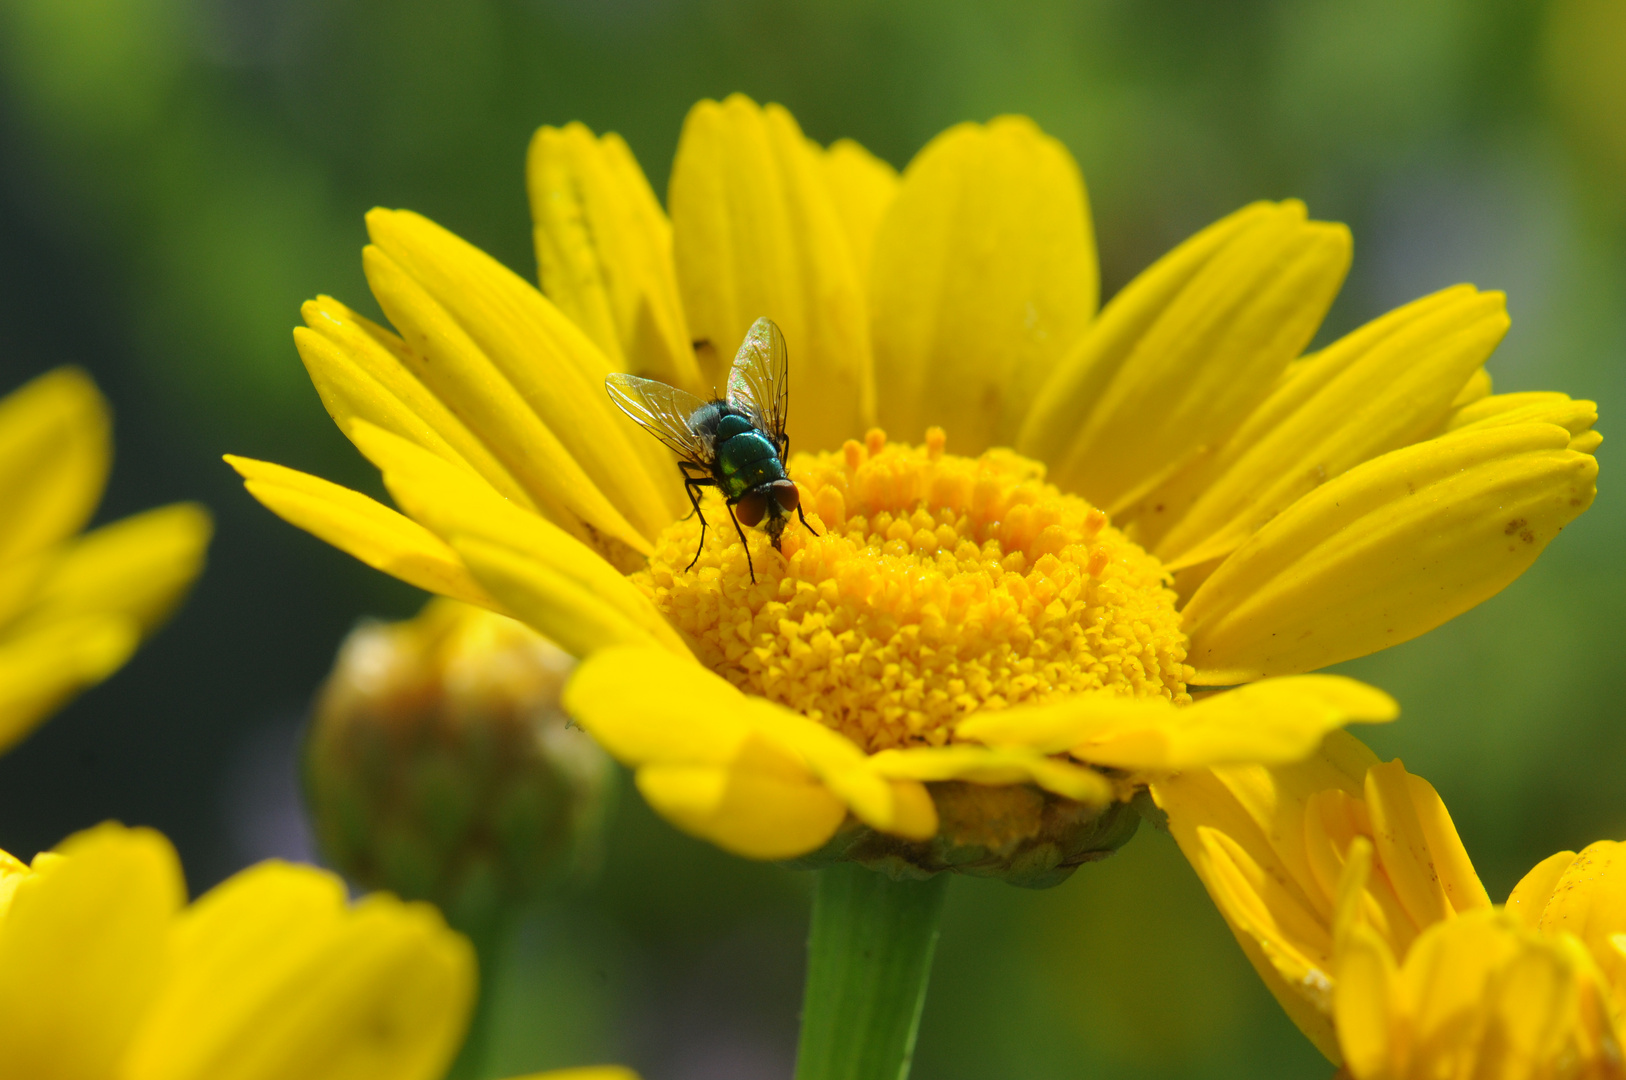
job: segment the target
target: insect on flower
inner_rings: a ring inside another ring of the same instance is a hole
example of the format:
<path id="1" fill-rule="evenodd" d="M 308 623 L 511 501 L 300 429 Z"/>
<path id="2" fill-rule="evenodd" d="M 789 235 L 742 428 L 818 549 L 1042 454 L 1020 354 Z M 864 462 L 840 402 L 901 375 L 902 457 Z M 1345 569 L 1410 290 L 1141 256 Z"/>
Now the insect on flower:
<path id="1" fill-rule="evenodd" d="M 753 583 L 755 574 L 742 526 L 763 523 L 775 549 L 780 550 L 780 539 L 792 510 L 812 533 L 801 508 L 798 489 L 784 469 L 789 446 L 785 426 L 788 410 L 787 349 L 778 325 L 766 317 L 754 321 L 739 349 L 729 375 L 726 397 L 705 401 L 665 383 L 620 373 L 608 375 L 605 388 L 617 406 L 677 454 L 686 492 L 701 523 L 700 545 L 686 570 L 693 568 L 703 550 L 706 524 L 699 502 L 700 489 L 713 486 L 722 493 L 745 552 Z"/>

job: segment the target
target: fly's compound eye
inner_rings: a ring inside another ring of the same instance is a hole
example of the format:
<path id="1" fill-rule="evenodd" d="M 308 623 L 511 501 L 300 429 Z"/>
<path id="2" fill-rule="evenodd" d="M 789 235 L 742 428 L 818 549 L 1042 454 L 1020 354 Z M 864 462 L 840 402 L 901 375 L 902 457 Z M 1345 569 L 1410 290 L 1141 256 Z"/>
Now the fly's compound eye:
<path id="1" fill-rule="evenodd" d="M 741 497 L 734 507 L 735 517 L 745 527 L 754 527 L 762 520 L 767 508 L 766 498 L 758 492 L 751 492 Z"/>
<path id="2" fill-rule="evenodd" d="M 780 480 L 772 483 L 773 496 L 782 510 L 789 512 L 797 509 L 799 504 L 799 491 L 795 483 L 790 480 Z"/>

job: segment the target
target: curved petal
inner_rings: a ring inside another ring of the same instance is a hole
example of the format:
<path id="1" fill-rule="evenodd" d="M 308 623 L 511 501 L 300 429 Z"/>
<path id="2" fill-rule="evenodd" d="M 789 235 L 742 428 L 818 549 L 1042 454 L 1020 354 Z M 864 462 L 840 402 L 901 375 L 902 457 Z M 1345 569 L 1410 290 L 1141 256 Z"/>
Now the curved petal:
<path id="1" fill-rule="evenodd" d="M 726 767 L 652 763 L 637 769 L 636 786 L 654 809 L 684 831 L 746 858 L 781 860 L 801 856 L 826 844 L 846 815 L 846 807 L 793 757 L 759 735 L 747 736 Z"/>
<path id="2" fill-rule="evenodd" d="M 111 462 L 111 421 L 106 403 L 89 377 L 77 367 L 62 367 L 40 376 L 0 399 L 0 508 L 0 565 L 40 551 L 79 530 L 90 518 L 99 502 Z"/>
<path id="3" fill-rule="evenodd" d="M 848 811 L 874 828 L 916 840 L 931 837 L 938 823 L 921 786 L 910 779 L 881 776 L 857 747 L 822 725 L 758 698 L 750 698 L 699 665 L 650 648 L 608 648 L 584 660 L 566 690 L 563 702 L 574 718 L 616 758 L 638 769 L 639 786 L 654 805 L 681 827 L 736 852 L 759 858 L 789 858 L 812 851 L 827 841 Z"/>
<path id="4" fill-rule="evenodd" d="M 1541 865 L 1553 879 L 1551 888 L 1538 909 L 1526 913 L 1527 920 L 1534 914 L 1533 925 L 1547 935 L 1572 934 L 1588 947 L 1596 964 L 1621 996 L 1621 1007 L 1626 1009 L 1626 957 L 1615 943 L 1626 930 L 1626 843 L 1602 841 L 1590 845 L 1559 864 L 1554 857 Z M 1529 875 L 1514 891 L 1514 897 L 1537 890 Z M 1509 908 L 1513 910 L 1514 902 L 1510 897 Z"/>
<path id="5" fill-rule="evenodd" d="M 1178 707 L 1164 699 L 1128 699 L 1101 694 L 1085 695 L 1042 706 L 995 711 L 973 715 L 958 726 L 957 735 L 1001 746 L 1024 746 L 1044 754 L 1066 750 L 1081 761 L 1139 772 L 1162 772 L 1222 765 L 1292 763 L 1313 753 L 1328 733 L 1352 722 L 1384 722 L 1398 715 L 1398 706 L 1387 694 L 1350 679 L 1336 676 L 1302 676 L 1268 680 L 1207 698 L 1189 707 Z"/>
<path id="6" fill-rule="evenodd" d="M 141 627 L 134 619 L 118 613 L 60 618 L 32 626 L 0 638 L 0 753 L 9 748 L 74 695 L 109 676 L 128 660 L 140 641 Z"/>
<path id="7" fill-rule="evenodd" d="M 40 583 L 31 608 L 20 624 L 29 625 L 85 616 L 111 615 L 131 619 L 141 632 L 150 632 L 166 619 L 201 572 L 214 525 L 208 511 L 196 503 L 181 503 L 136 514 L 82 535 L 58 557 Z"/>
<path id="8" fill-rule="evenodd" d="M 359 493 L 314 476 L 268 462 L 228 455 L 223 459 L 243 476 L 247 491 L 278 516 L 370 566 L 424 590 L 501 612 L 502 608 L 472 577 L 456 552 L 432 532 L 403 515 Z"/>
<path id="9" fill-rule="evenodd" d="M 654 640 L 685 657 L 688 649 L 644 594 L 600 555 L 546 519 L 512 505 L 471 475 L 405 440 L 360 423 L 349 434 L 356 445 L 382 470 L 386 487 L 399 505 L 451 546 L 474 575 L 515 616 L 578 656 L 615 642 Z"/>
<path id="10" fill-rule="evenodd" d="M 721 102 L 701 101 L 688 113 L 680 138 L 668 191 L 678 279 L 691 331 L 696 338 L 703 384 L 722 388 L 737 347 L 756 318 L 767 316 L 779 324 L 788 345 L 791 404 L 788 427 L 792 449 L 832 451 L 873 423 L 875 393 L 863 282 L 819 160 L 789 113 L 777 105 L 762 108 L 738 93 Z"/>
<path id="11" fill-rule="evenodd" d="M 994 786 L 1030 783 L 1077 802 L 1103 806 L 1114 798 L 1114 787 L 1108 779 L 1095 771 L 1024 749 L 1005 747 L 987 747 L 961 744 L 941 747 L 924 747 L 884 750 L 872 756 L 870 766 L 876 773 L 890 778 L 929 781 L 959 780 Z"/>
<path id="12" fill-rule="evenodd" d="M 975 455 L 993 444 L 1011 444 L 1033 400 L 1064 353 L 1076 343 L 1096 310 L 1098 282 L 1094 236 L 1082 176 L 1066 149 L 1023 117 L 1001 117 L 986 125 L 960 124 L 936 137 L 912 160 L 877 235 L 869 283 L 880 422 L 895 438 L 918 441 L 929 425 L 945 427 L 957 452 Z"/>
<path id="13" fill-rule="evenodd" d="M 1296 764 L 1266 768 L 1254 766 L 1193 770 L 1154 781 L 1152 794 L 1168 816 L 1169 828 L 1259 972 L 1297 1025 L 1332 1059 L 1338 1054 L 1331 1021 L 1339 944 L 1367 932 L 1400 957 L 1429 925 L 1491 906 L 1445 808 L 1433 788 L 1395 762 L 1381 764 L 1367 748 L 1343 732 L 1333 732 L 1317 754 Z"/>
<path id="14" fill-rule="evenodd" d="M 846 234 L 861 283 L 868 283 L 877 232 L 898 191 L 899 183 L 897 171 L 852 139 L 839 139 L 826 149 L 816 149 L 837 214 Z"/>
<path id="15" fill-rule="evenodd" d="M 1375 456 L 1413 443 L 1438 431 L 1456 394 L 1500 341 L 1508 325 L 1503 295 L 1461 286 L 1418 300 L 1360 328 L 1299 365 L 1218 452 L 1204 488 L 1182 516 L 1173 499 L 1160 495 L 1151 501 L 1167 524 L 1164 531 L 1150 513 L 1136 515 L 1137 534 L 1172 571 L 1226 556 L 1279 512 L 1318 485 Z"/>
<path id="16" fill-rule="evenodd" d="M 36 858 L 33 872 L 17 881 L 10 905 L 0 920 L 0 1045 L 7 1074 L 37 1080 L 76 1080 L 117 1076 L 118 1064 L 162 984 L 171 923 L 186 897 L 178 859 L 168 841 L 153 831 L 106 824 L 68 838 L 55 855 Z"/>
<path id="17" fill-rule="evenodd" d="M 1345 226 L 1308 220 L 1302 203 L 1253 204 L 1195 235 L 1134 280 L 1111 302 L 1046 383 L 1023 427 L 1017 449 L 1049 464 L 1052 481 L 1113 513 L 1220 439 L 1266 398 L 1273 384 L 1312 337 L 1343 280 L 1350 261 L 1351 239 Z"/>
<path id="18" fill-rule="evenodd" d="M 1372 652 L 1416 637 L 1495 594 L 1521 574 L 1559 531 L 1589 505 L 1595 492 L 1596 461 L 1569 448 L 1570 431 L 1553 424 L 1518 424 L 1453 433 L 1381 456 L 1316 489 L 1286 509 L 1234 553 L 1200 587 L 1184 610 L 1196 685 L 1222 685 L 1311 670 Z"/>
<path id="19" fill-rule="evenodd" d="M 532 138 L 527 159 L 527 179 L 541 290 L 599 347 L 616 369 L 663 381 L 697 394 L 705 393 L 679 295 L 673 258 L 671 226 L 625 141 L 613 133 L 597 138 L 580 122 L 562 128 L 541 127 Z"/>
<path id="20" fill-rule="evenodd" d="M 269 861 L 239 873 L 205 895 L 180 918 L 175 935 L 171 972 L 127 1057 L 121 1076 L 133 1080 L 278 1080 L 289 1077 L 336 1080 L 370 1077 L 433 1080 L 441 1076 L 458 1048 L 473 1003 L 475 962 L 472 948 L 426 904 L 406 904 L 380 893 L 349 906 L 343 883 L 334 875 L 308 867 Z"/>
<path id="21" fill-rule="evenodd" d="M 531 492 L 539 504 L 560 503 L 589 526 L 641 550 L 639 538 L 649 539 L 674 518 L 682 496 L 669 455 L 618 412 L 604 390 L 603 379 L 613 369 L 604 354 L 535 288 L 483 252 L 425 218 L 409 212 L 374 209 L 366 217 L 373 245 L 364 250 L 364 269 L 380 305 L 410 347 L 415 373 L 453 408 Z"/>
<path id="22" fill-rule="evenodd" d="M 1561 851 L 1545 858 L 1528 872 L 1514 887 L 1505 905 L 1507 911 L 1517 917 L 1527 926 L 1533 929 L 1538 928 L 1545 909 L 1562 877 L 1577 857 L 1577 852 Z"/>
<path id="23" fill-rule="evenodd" d="M 401 338 L 361 316 L 331 297 L 322 296 L 301 306 L 307 326 L 294 330 L 294 339 L 304 365 L 327 410 L 341 430 L 359 418 L 411 440 L 445 458 L 471 468 L 509 498 L 527 507 L 535 507 L 527 490 L 478 437 L 410 370 L 411 352 Z"/>

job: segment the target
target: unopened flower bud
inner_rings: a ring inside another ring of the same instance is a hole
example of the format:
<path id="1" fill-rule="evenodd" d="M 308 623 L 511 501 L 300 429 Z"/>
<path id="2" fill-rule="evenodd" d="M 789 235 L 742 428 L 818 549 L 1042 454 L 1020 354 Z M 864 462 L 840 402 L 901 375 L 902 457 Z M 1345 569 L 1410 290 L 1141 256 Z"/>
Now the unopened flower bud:
<path id="1" fill-rule="evenodd" d="M 608 762 L 597 746 L 562 713 L 558 697 L 575 664 L 561 649 L 511 619 L 449 600 L 434 600 L 415 618 L 401 623 L 365 623 L 349 634 L 316 704 L 306 746 L 306 790 L 320 846 L 333 865 L 360 885 L 438 904 L 453 925 L 480 939 L 503 915 L 532 901 L 547 884 L 593 861 L 605 805 Z"/>

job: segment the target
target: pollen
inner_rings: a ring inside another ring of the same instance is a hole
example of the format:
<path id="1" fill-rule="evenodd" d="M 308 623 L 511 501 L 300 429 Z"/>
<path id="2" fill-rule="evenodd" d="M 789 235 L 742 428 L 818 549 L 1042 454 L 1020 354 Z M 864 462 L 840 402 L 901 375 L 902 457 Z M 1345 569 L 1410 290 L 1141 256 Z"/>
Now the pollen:
<path id="1" fill-rule="evenodd" d="M 1111 526 L 1103 512 L 1045 482 L 1044 466 L 1002 448 L 971 458 L 946 454 L 944 431 L 931 428 L 922 447 L 891 443 L 879 429 L 833 453 L 795 455 L 788 465 L 812 531 L 792 519 L 776 553 L 762 530 L 746 530 L 756 581 L 724 504 L 714 495 L 701 507 L 709 526 L 699 560 L 688 570 L 702 532 L 698 516 L 675 522 L 659 538 L 647 568 L 633 578 L 690 642 L 699 660 L 743 690 L 782 703 L 844 734 L 866 750 L 950 744 L 956 724 L 968 714 L 1095 691 L 1188 702 L 1186 645 L 1168 576 L 1158 561 Z"/>

